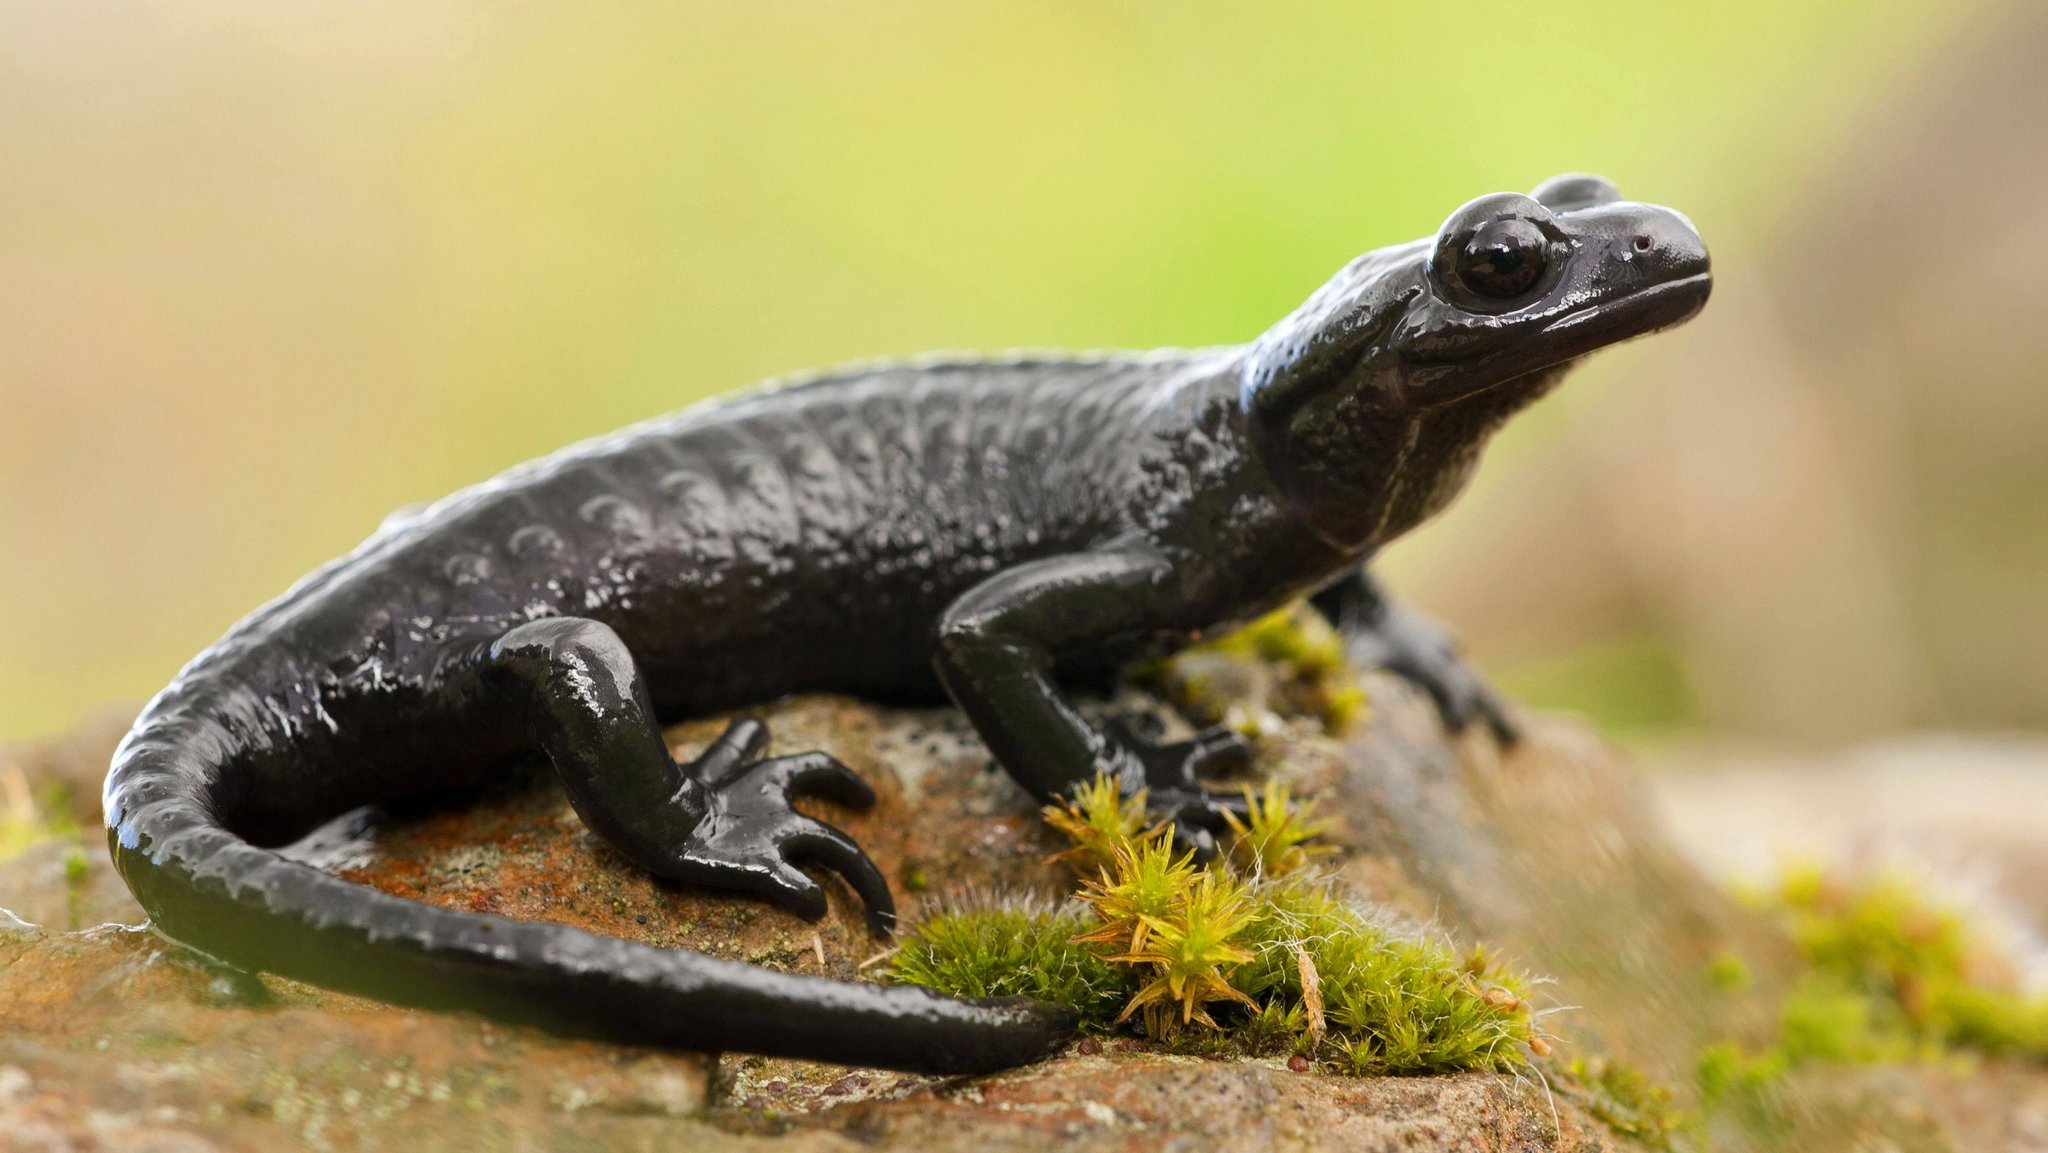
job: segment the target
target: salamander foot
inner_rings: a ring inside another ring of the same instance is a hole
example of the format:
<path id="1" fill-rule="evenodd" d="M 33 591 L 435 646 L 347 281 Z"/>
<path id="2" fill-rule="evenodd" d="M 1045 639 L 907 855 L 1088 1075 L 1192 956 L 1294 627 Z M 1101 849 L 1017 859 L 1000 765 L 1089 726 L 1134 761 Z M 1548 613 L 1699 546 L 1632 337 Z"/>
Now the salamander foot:
<path id="1" fill-rule="evenodd" d="M 703 817 L 689 833 L 665 873 L 681 881 L 743 892 L 768 900 L 812 921 L 828 911 L 824 888 L 798 866 L 808 863 L 840 873 L 864 902 L 871 929 L 879 936 L 892 932 L 897 918 L 892 895 L 880 870 L 851 837 L 835 827 L 795 811 L 790 800 L 800 794 L 816 795 L 854 809 L 869 809 L 876 799 L 871 787 L 835 758 L 819 751 L 759 760 L 768 742 L 768 729 L 749 717 L 735 722 L 684 770 L 695 786 L 691 800 L 704 808 Z"/>
<path id="2" fill-rule="evenodd" d="M 1238 771 L 1250 767 L 1254 751 L 1242 737 L 1222 727 L 1208 728 L 1187 741 L 1160 743 L 1139 732 L 1130 722 L 1116 718 L 1106 725 L 1106 734 L 1136 772 L 1124 771 L 1129 792 L 1143 786 L 1148 792 L 1148 806 L 1153 816 L 1171 822 L 1177 842 L 1205 863 L 1218 853 L 1217 836 L 1227 831 L 1226 812 L 1245 819 L 1247 805 L 1241 796 L 1210 791 L 1201 784 L 1197 774 Z"/>
<path id="3" fill-rule="evenodd" d="M 1437 622 L 1397 604 L 1388 604 L 1373 628 L 1348 632 L 1346 639 L 1347 656 L 1358 668 L 1383 667 L 1428 692 L 1447 728 L 1456 734 L 1464 731 L 1474 719 L 1483 720 L 1502 744 L 1514 744 L 1521 734 L 1505 699 L 1463 658 L 1451 633 Z"/>

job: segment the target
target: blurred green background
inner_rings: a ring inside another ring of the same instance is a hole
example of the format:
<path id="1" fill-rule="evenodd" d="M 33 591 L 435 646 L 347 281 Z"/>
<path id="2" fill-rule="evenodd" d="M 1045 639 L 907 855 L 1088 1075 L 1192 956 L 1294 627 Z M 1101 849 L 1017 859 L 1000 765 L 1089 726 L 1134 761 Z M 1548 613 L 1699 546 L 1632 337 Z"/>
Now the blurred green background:
<path id="1" fill-rule="evenodd" d="M 1959 1 L 1369 4 L 787 2 L 624 4 L 351 3 L 143 5 L 18 2 L 0 5 L 0 739 L 57 731 L 100 702 L 144 697 L 237 617 L 373 529 L 382 515 L 576 439 L 774 374 L 847 359 L 936 348 L 1155 346 L 1249 339 L 1359 250 L 1424 235 L 1468 197 L 1584 168 L 1693 215 L 1717 255 L 1717 303 L 1674 353 L 1653 342 L 1605 357 L 1499 446 L 1473 499 L 1392 558 L 1397 587 L 1463 626 L 1481 660 L 1517 691 L 1642 733 L 1707 728 L 1837 735 L 1933 723 L 2039 723 L 2038 689 L 1981 718 L 1949 707 L 1910 610 L 1892 636 L 1847 617 L 1830 627 L 1895 654 L 1902 681 L 1873 696 L 1861 650 L 1808 635 L 1792 668 L 1752 675 L 1808 609 L 1767 606 L 1784 581 L 1816 583 L 1823 617 L 1899 598 L 1826 575 L 1890 572 L 1889 544 L 1814 558 L 1766 549 L 1733 585 L 1714 581 L 1748 510 L 1815 509 L 1826 540 L 1835 517 L 1802 493 L 1864 491 L 1832 465 L 1739 496 L 1728 529 L 1687 510 L 1721 490 L 1693 470 L 1687 498 L 1630 513 L 1600 493 L 1659 494 L 1613 453 L 1645 452 L 1653 472 L 1701 445 L 1735 445 L 1711 461 L 1835 459 L 1774 437 L 1830 393 L 1723 355 L 1787 325 L 1771 297 L 1786 272 L 1859 254 L 1811 247 L 1874 140 L 1889 140 L 1899 108 L 1922 108 L 2019 9 Z M 1825 320 L 1833 335 L 1899 322 L 1869 305 Z M 1649 416 L 1626 408 L 1681 387 L 1683 398 Z"/>

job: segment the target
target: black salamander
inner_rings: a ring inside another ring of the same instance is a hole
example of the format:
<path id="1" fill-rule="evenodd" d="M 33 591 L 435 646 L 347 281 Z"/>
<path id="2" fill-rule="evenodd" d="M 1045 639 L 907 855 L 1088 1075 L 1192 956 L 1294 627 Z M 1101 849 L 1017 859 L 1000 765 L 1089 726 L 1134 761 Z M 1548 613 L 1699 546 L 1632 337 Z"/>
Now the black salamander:
<path id="1" fill-rule="evenodd" d="M 461 1009 L 622 1042 L 787 1055 L 932 1072 L 982 1072 L 1041 1058 L 1072 1034 L 1070 1014 L 1034 1000 L 981 1001 L 772 972 L 694 953 L 415 903 L 343 881 L 273 851 L 352 807 L 480 783 L 537 748 L 552 762 L 583 822 L 639 865 L 668 879 L 762 898 L 816 919 L 827 903 L 807 865 L 844 876 L 884 932 L 894 915 L 886 880 L 848 835 L 791 809 L 796 793 L 871 804 L 869 786 L 823 751 L 764 758 L 765 728 L 740 719 L 693 762 L 671 759 L 661 724 L 799 691 L 834 690 L 892 702 L 954 700 L 1016 783 L 1043 801 L 1103 772 L 1148 795 L 1193 849 L 1210 853 L 1227 801 L 1202 789 L 1199 774 L 1246 759 L 1245 746 L 1220 732 L 1169 745 L 1086 723 L 1061 692 L 1062 678 L 1169 650 L 1307 594 L 1346 629 L 1354 654 L 1423 683 L 1454 728 L 1478 715 L 1507 737 L 1511 719 L 1430 624 L 1384 601 L 1362 568 L 1375 551 L 1444 507 L 1467 479 L 1489 434 L 1591 350 L 1684 321 L 1708 298 L 1709 256 L 1686 219 L 1580 175 L 1467 203 L 1431 238 L 1366 254 L 1247 346 L 1131 354 L 928 359 L 853 369 L 686 410 L 517 468 L 391 525 L 250 616 L 189 664 L 147 707 L 118 751 L 103 793 L 110 848 L 120 871 L 161 932 L 230 963 L 409 1005 Z"/>

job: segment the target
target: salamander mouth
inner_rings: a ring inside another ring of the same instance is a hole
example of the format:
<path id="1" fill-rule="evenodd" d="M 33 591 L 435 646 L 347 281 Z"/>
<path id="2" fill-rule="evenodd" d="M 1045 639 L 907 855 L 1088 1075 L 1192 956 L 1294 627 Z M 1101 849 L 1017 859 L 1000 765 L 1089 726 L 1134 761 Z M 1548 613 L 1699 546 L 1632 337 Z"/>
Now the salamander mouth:
<path id="1" fill-rule="evenodd" d="M 1634 292 L 1623 298 L 1601 302 L 1573 311 L 1541 329 L 1542 335 L 1564 337 L 1576 345 L 1580 336 L 1592 338 L 1592 344 L 1582 351 L 1619 339 L 1654 332 L 1687 320 L 1704 306 L 1711 289 L 1711 272 L 1702 272 Z"/>
<path id="2" fill-rule="evenodd" d="M 1583 306 L 1525 333 L 1492 355 L 1475 361 L 1419 361 L 1402 401 L 1421 407 L 1436 407 L 1489 391 L 1584 356 L 1606 346 L 1668 328 L 1687 320 L 1702 309 L 1711 291 L 1711 273 L 1703 271 Z"/>

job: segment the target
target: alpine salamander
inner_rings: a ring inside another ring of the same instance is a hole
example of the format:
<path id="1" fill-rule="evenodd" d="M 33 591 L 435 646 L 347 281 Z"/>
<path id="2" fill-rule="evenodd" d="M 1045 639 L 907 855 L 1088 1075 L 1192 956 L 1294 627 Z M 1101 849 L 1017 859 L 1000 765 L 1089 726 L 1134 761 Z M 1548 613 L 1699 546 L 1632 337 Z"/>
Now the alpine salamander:
<path id="1" fill-rule="evenodd" d="M 655 875 L 765 899 L 815 919 L 827 901 L 805 864 L 842 874 L 886 933 L 894 908 L 885 878 L 848 835 L 791 809 L 795 793 L 866 806 L 872 790 L 824 751 L 764 758 L 765 728 L 740 719 L 695 760 L 679 764 L 663 744 L 662 723 L 803 691 L 832 690 L 903 703 L 952 697 L 1017 784 L 1043 801 L 1103 772 L 1148 795 L 1193 849 L 1209 853 L 1227 801 L 1204 791 L 1197 775 L 1246 758 L 1244 745 L 1217 731 L 1175 744 L 1085 722 L 1060 682 L 1183 645 L 1306 595 L 1342 625 L 1358 658 L 1394 668 L 1427 687 L 1454 728 L 1479 715 L 1508 738 L 1511 720 L 1434 626 L 1383 601 L 1361 567 L 1376 550 L 1444 507 L 1465 482 L 1488 435 L 1594 349 L 1687 320 L 1709 296 L 1709 255 L 1684 216 L 1622 198 L 1599 177 L 1569 176 L 1464 204 L 1433 237 L 1364 254 L 1258 339 L 1240 346 L 1123 354 L 943 356 L 857 367 L 690 408 L 521 466 L 393 523 L 239 623 L 150 702 L 115 755 L 103 796 L 112 859 L 161 932 L 229 963 L 409 1005 L 459 1009 L 622 1042 L 785 1055 L 934 1072 L 980 1072 L 1032 1061 L 1059 1047 L 1074 1027 L 1065 1009 L 1026 999 L 979 1001 L 769 971 L 695 953 L 411 902 L 342 880 L 273 851 L 350 808 L 480 783 L 537 748 L 550 760 L 586 826 Z"/>

